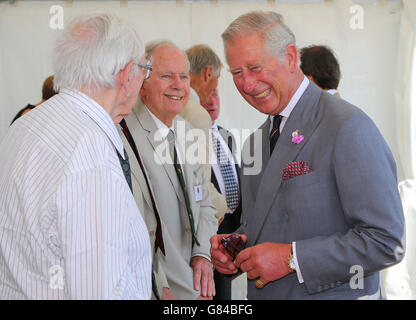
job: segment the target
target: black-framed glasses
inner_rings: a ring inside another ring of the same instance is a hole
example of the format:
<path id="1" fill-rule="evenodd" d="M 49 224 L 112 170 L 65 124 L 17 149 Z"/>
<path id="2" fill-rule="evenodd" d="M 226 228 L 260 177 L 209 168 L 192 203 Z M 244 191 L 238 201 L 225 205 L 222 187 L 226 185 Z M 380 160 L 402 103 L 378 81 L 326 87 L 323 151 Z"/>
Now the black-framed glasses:
<path id="1" fill-rule="evenodd" d="M 152 70 L 152 66 L 149 60 L 148 62 L 147 60 L 146 64 L 136 63 L 135 64 L 140 67 L 146 70 L 145 80 L 146 80 L 150 77 Z"/>

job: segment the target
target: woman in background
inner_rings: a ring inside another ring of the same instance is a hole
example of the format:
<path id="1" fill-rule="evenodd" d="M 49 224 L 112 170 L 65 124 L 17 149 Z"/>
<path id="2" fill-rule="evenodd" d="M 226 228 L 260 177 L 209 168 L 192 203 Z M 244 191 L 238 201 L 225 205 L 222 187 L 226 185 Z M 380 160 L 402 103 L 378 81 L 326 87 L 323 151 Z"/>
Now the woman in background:
<path id="1" fill-rule="evenodd" d="M 46 78 L 43 84 L 42 91 L 42 100 L 38 103 L 35 105 L 29 104 L 19 111 L 12 121 L 10 125 L 12 125 L 14 121 L 37 106 L 39 105 L 53 96 L 59 92 L 54 91 L 53 81 L 54 77 L 52 76 L 48 76 L 50 77 Z"/>

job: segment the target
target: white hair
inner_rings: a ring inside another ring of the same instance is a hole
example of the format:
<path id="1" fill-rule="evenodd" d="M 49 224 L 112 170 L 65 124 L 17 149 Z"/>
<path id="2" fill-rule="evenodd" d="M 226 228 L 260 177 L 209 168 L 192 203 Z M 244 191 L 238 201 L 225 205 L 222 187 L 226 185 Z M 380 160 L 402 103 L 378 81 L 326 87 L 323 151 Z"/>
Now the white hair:
<path id="1" fill-rule="evenodd" d="M 282 62 L 287 54 L 287 45 L 291 44 L 296 45 L 296 39 L 293 33 L 284 22 L 283 16 L 275 12 L 253 11 L 240 16 L 234 20 L 223 33 L 222 36 L 224 44 L 234 39 L 237 35 L 241 35 L 253 33 L 259 33 L 264 42 L 264 48 L 271 54 L 277 58 Z"/>
<path id="2" fill-rule="evenodd" d="M 155 50 L 160 47 L 169 47 L 174 48 L 180 51 L 184 55 L 186 63 L 188 67 L 189 70 L 190 66 L 190 65 L 188 57 L 185 51 L 177 46 L 176 44 L 169 40 L 165 39 L 160 39 L 149 42 L 146 46 L 145 51 L 145 56 L 147 60 L 153 60 L 153 55 Z"/>
<path id="3" fill-rule="evenodd" d="M 54 74 L 54 86 L 57 91 L 64 86 L 80 90 L 82 86 L 86 86 L 88 90 L 95 88 L 111 88 L 115 86 L 115 76 L 131 61 L 139 63 L 144 54 L 144 45 L 139 35 L 135 29 L 116 16 L 111 14 L 100 13 L 81 15 L 70 22 L 68 27 L 57 41 L 54 48 L 53 60 Z M 138 68 L 133 69 L 137 72 Z"/>

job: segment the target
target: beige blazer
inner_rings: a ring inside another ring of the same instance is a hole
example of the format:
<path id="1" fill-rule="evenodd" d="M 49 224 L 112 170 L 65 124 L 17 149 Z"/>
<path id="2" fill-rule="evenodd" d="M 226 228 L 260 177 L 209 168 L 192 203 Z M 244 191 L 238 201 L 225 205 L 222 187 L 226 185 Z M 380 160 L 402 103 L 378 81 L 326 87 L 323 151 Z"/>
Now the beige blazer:
<path id="1" fill-rule="evenodd" d="M 184 196 L 174 169 L 173 165 L 163 161 L 163 150 L 160 140 L 158 140 L 157 127 L 148 110 L 140 101 L 135 107 L 132 112 L 126 119 L 127 124 L 136 143 L 152 184 L 155 198 L 161 219 L 166 256 L 164 256 L 158 251 L 157 255 L 165 273 L 170 288 L 173 294 L 180 299 L 196 299 L 201 293 L 193 289 L 193 271 L 190 266 L 191 257 L 198 255 L 210 256 L 210 237 L 217 232 L 217 221 L 215 217 L 216 209 L 211 203 L 208 185 L 203 166 L 186 162 L 182 166 L 187 187 L 194 218 L 195 228 L 200 245 L 192 245 L 192 237 Z M 180 125 L 184 126 L 187 133 L 191 128 L 189 124 L 180 117 L 175 117 L 173 126 L 178 127 L 178 121 L 181 121 Z M 202 200 L 197 199 L 194 192 L 194 187 L 200 187 L 202 191 Z M 193 142 L 187 141 L 183 145 L 187 148 Z M 181 156 L 186 154 L 184 150 L 180 150 Z"/>
<path id="2" fill-rule="evenodd" d="M 131 171 L 132 184 L 133 196 L 145 222 L 149 232 L 149 236 L 152 249 L 153 268 L 155 276 L 158 291 L 160 296 L 162 295 L 163 287 L 169 287 L 165 273 L 159 261 L 158 257 L 155 253 L 155 244 L 157 221 L 154 213 L 150 195 L 148 189 L 143 173 L 134 153 L 121 129 L 119 125 L 116 125 L 123 143 L 124 147 L 128 154 Z M 148 178 L 152 192 L 154 193 L 149 176 Z M 152 299 L 156 299 L 155 298 L 152 293 Z M 147 170 L 146 172 L 148 177 Z"/>
<path id="3" fill-rule="evenodd" d="M 212 127 L 212 121 L 210 116 L 208 112 L 203 108 L 191 93 L 188 103 L 180 114 L 181 117 L 190 123 L 192 127 L 203 130 L 204 134 L 209 139 L 205 145 L 206 155 L 208 155 L 206 162 L 205 168 L 207 180 L 211 181 L 211 166 L 210 162 L 211 158 L 209 156 L 213 149 L 209 147 L 212 145 L 210 130 Z M 217 210 L 216 218 L 218 219 L 224 216 L 224 215 L 227 210 L 227 206 L 225 197 L 219 192 L 217 190 L 214 185 L 210 182 L 209 185 L 209 190 L 213 204 Z"/>

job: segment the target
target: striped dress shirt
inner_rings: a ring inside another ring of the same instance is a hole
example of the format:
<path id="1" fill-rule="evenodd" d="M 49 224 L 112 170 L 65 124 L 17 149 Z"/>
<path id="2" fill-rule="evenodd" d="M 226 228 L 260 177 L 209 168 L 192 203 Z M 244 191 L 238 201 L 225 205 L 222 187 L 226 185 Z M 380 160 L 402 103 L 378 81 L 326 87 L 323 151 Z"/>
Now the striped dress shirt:
<path id="1" fill-rule="evenodd" d="M 124 177 L 116 151 L 123 155 L 123 145 L 111 117 L 100 105 L 83 93 L 72 89 L 64 88 L 55 96 L 17 120 L 9 129 L 0 146 L 0 299 L 151 299 L 151 250 L 147 229 Z"/>

